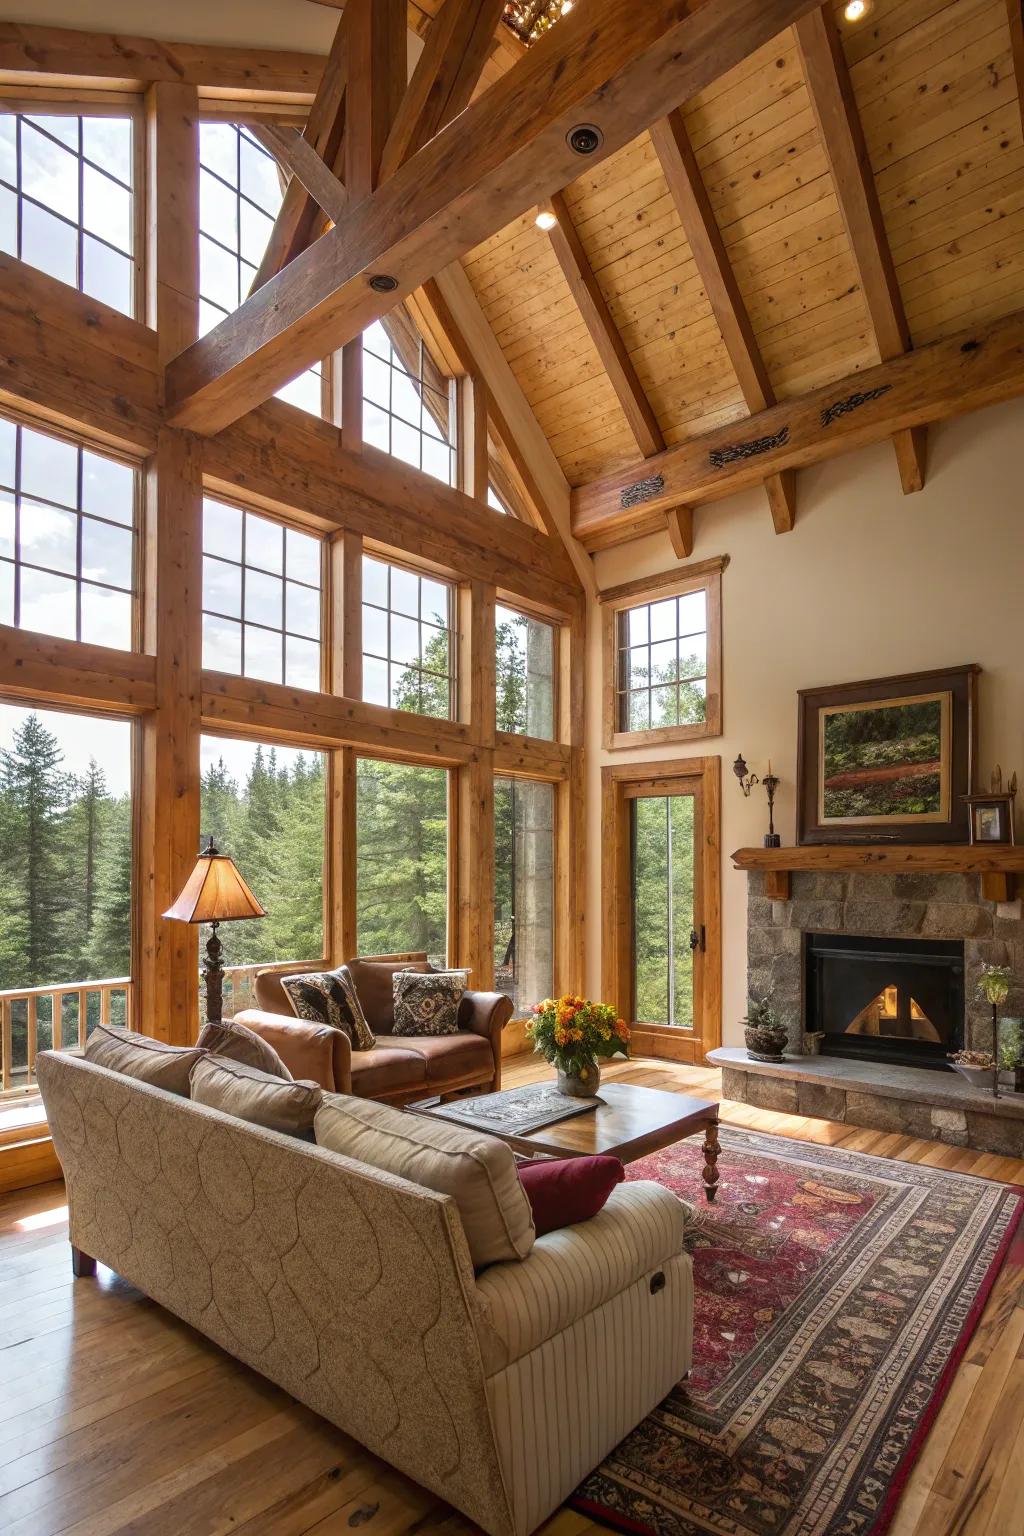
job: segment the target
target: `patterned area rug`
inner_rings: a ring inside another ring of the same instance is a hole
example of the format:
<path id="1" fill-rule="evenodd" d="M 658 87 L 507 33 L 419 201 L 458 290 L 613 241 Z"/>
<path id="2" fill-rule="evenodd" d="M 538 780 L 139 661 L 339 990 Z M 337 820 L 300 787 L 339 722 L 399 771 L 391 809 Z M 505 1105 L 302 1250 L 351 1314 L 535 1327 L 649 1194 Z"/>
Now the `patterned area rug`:
<path id="1" fill-rule="evenodd" d="M 708 1208 L 698 1194 L 701 1157 L 697 1143 L 683 1143 L 630 1166 L 628 1178 L 658 1180 L 697 1206 L 687 1245 L 693 1253 L 696 1291 L 694 1361 L 691 1375 L 590 1475 L 571 1500 L 573 1506 L 624 1531 L 685 1536 L 882 1536 L 1013 1238 L 1024 1202 L 1016 1191 L 975 1178 L 776 1137 L 725 1129 L 717 1207 Z"/>

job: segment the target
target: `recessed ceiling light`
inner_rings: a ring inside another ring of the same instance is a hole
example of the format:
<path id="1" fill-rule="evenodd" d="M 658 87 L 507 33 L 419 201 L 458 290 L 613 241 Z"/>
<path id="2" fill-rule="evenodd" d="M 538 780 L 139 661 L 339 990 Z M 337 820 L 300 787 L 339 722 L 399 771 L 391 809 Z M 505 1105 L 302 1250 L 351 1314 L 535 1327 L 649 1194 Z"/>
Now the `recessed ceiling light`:
<path id="1" fill-rule="evenodd" d="M 844 10 L 844 18 L 851 23 L 859 22 L 867 15 L 871 7 L 870 0 L 847 0 Z"/>
<path id="2" fill-rule="evenodd" d="M 555 227 L 558 222 L 555 213 L 549 209 L 542 209 L 537 214 L 535 220 L 536 226 L 542 230 L 548 231 Z"/>

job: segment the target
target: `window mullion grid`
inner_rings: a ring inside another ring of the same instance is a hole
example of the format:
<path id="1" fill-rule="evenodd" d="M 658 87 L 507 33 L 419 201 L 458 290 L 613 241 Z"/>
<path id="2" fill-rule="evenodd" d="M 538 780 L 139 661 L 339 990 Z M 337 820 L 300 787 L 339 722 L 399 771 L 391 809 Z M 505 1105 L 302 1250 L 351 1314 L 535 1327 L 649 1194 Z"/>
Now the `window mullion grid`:
<path id="1" fill-rule="evenodd" d="M 15 506 L 14 575 L 14 626 L 21 627 L 21 571 L 22 567 L 21 548 L 21 493 L 22 471 L 22 443 L 23 431 L 20 425 L 15 426 L 15 471 L 14 502 Z"/>
<path id="2" fill-rule="evenodd" d="M 82 154 L 83 138 L 82 120 L 79 116 L 77 120 L 78 153 L 77 157 L 78 205 L 77 256 L 76 266 L 77 286 L 80 291 L 84 291 L 84 163 Z"/>
<path id="3" fill-rule="evenodd" d="M 76 572 L 75 589 L 76 611 L 76 640 L 82 641 L 82 593 L 83 571 L 83 455 L 80 445 L 76 451 Z M 78 131 L 81 135 L 81 125 Z"/>

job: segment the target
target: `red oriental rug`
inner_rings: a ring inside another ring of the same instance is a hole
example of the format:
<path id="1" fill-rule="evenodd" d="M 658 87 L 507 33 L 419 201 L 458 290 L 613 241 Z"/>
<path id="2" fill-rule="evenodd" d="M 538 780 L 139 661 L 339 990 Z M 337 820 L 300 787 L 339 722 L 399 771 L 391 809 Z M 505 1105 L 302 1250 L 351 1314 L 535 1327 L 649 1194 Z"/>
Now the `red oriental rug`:
<path id="1" fill-rule="evenodd" d="M 699 1194 L 701 1150 L 687 1142 L 635 1163 L 626 1172 L 630 1179 L 655 1179 L 695 1204 L 695 1220 L 687 1239 L 695 1274 L 694 1362 L 690 1376 L 587 1478 L 570 1501 L 574 1507 L 624 1531 L 684 1536 L 882 1536 L 1010 1246 L 1024 1205 L 1019 1191 L 968 1176 L 730 1128 L 723 1132 L 718 1201 L 709 1208 Z"/>

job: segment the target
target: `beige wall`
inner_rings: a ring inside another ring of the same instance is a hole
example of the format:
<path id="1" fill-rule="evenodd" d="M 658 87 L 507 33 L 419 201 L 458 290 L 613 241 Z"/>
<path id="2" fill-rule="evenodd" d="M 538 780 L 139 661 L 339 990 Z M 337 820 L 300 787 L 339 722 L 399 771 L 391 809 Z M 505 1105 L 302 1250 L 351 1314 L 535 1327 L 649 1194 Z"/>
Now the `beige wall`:
<path id="1" fill-rule="evenodd" d="M 769 756 L 781 779 L 777 823 L 785 844 L 795 838 L 796 690 L 806 687 L 969 662 L 981 664 L 979 772 L 985 786 L 993 763 L 1024 775 L 1024 400 L 932 429 L 928 484 L 917 496 L 901 495 L 893 450 L 886 444 L 799 472 L 797 525 L 791 534 L 776 537 L 762 493 L 746 493 L 698 511 L 695 560 L 728 553 L 731 562 L 723 577 L 724 735 L 686 748 L 607 753 L 600 749 L 601 666 L 599 622 L 592 623 L 589 646 L 588 752 L 588 988 L 599 996 L 600 970 L 600 765 L 612 759 L 721 754 L 723 775 L 724 1043 L 743 1043 L 738 1022 L 744 1013 L 746 877 L 733 869 L 728 855 L 739 846 L 759 844 L 767 827 L 766 798 L 759 786 L 745 801 L 730 769 L 738 751 L 760 775 Z M 675 567 L 667 537 L 657 536 L 597 555 L 595 562 L 600 588 Z"/>

